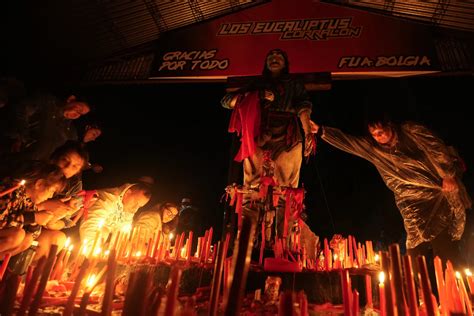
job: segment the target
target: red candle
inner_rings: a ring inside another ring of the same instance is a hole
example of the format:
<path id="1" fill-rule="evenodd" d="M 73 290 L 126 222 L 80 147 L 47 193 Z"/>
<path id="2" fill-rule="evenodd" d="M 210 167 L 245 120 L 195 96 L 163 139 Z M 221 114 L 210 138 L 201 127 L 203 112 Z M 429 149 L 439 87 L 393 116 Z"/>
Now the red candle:
<path id="1" fill-rule="evenodd" d="M 7 268 L 11 257 L 11 253 L 6 253 L 4 256 L 2 264 L 0 268 L 0 281 L 2 281 L 3 277 L 4 274 Z"/>
<path id="2" fill-rule="evenodd" d="M 389 247 L 389 251 L 391 259 L 390 270 L 391 277 L 390 280 L 391 291 L 394 305 L 397 309 L 397 314 L 401 314 L 404 315 L 408 314 L 406 310 L 406 302 L 405 297 L 403 291 L 403 284 L 402 269 L 400 253 L 399 244 L 391 244 Z"/>
<path id="3" fill-rule="evenodd" d="M 403 261 L 405 273 L 405 283 L 407 288 L 408 304 L 409 316 L 418 316 L 419 314 L 418 310 L 419 310 L 418 302 L 417 300 L 414 280 L 414 276 L 411 259 L 412 258 L 408 255 L 403 256 Z"/>
<path id="4" fill-rule="evenodd" d="M 116 266 L 116 259 L 115 261 L 116 254 L 115 249 L 112 249 L 108 259 L 107 267 L 107 271 L 106 282 L 103 301 L 102 306 L 102 311 L 101 315 L 106 316 L 111 315 L 112 305 L 114 290 L 114 286 Z"/>
<path id="5" fill-rule="evenodd" d="M 430 282 L 427 268 L 425 258 L 424 256 L 418 256 L 417 258 L 419 270 L 420 272 L 420 280 L 422 288 L 422 291 L 426 308 L 427 314 L 430 315 L 435 315 L 435 307 L 431 298 L 431 294 L 432 294 Z"/>
<path id="6" fill-rule="evenodd" d="M 471 295 L 474 296 L 474 279 L 472 274 L 470 270 L 469 269 L 465 269 L 465 272 L 469 289 Z"/>
<path id="7" fill-rule="evenodd" d="M 186 258 L 187 262 L 189 263 L 191 259 L 192 255 L 192 251 L 193 235 L 193 231 L 190 231 L 189 234 L 187 243 Z"/>
<path id="8" fill-rule="evenodd" d="M 386 316 L 386 306 L 385 291 L 384 284 L 385 276 L 384 272 L 380 272 L 379 277 L 379 295 L 380 307 L 379 305 L 380 311 L 380 315 L 382 316 Z"/>
<path id="9" fill-rule="evenodd" d="M 50 249 L 44 269 L 41 276 L 35 296 L 29 310 L 29 315 L 35 315 L 38 309 L 42 299 L 43 295 L 45 289 L 56 257 L 58 246 L 53 244 Z"/>
<path id="10" fill-rule="evenodd" d="M 355 289 L 354 289 L 352 297 L 353 305 L 352 303 L 353 308 L 352 311 L 352 315 L 359 315 L 359 310 L 360 312 L 359 305 L 359 294 L 357 290 Z"/>
<path id="11" fill-rule="evenodd" d="M 365 277 L 365 281 L 366 299 L 366 308 L 373 308 L 372 291 L 372 282 L 371 277 L 368 273 Z"/>
<path id="12" fill-rule="evenodd" d="M 458 280 L 459 290 L 460 288 L 460 294 L 465 305 L 467 313 L 466 315 L 471 316 L 472 316 L 472 306 L 469 295 L 468 294 L 462 276 L 459 272 L 456 272 L 456 276 Z"/>
<path id="13" fill-rule="evenodd" d="M 175 267 L 175 268 L 172 269 L 170 279 L 170 285 L 167 293 L 167 297 L 164 316 L 165 315 L 174 315 L 175 308 L 176 302 L 178 296 L 179 286 L 180 281 L 182 272 L 181 269 Z"/>
<path id="14" fill-rule="evenodd" d="M 45 264 L 46 262 L 46 257 L 42 257 L 38 262 L 38 263 L 33 273 L 31 278 L 25 286 L 25 288 L 23 292 L 23 298 L 21 302 L 19 310 L 17 314 L 18 316 L 22 316 L 26 314 L 26 310 L 30 303 L 31 298 L 33 295 L 36 288 L 37 282 L 41 275 Z"/>
<path id="15" fill-rule="evenodd" d="M 436 278 L 436 282 L 439 296 L 439 300 L 441 305 L 441 314 L 444 315 L 448 315 L 448 302 L 446 294 L 446 288 L 444 279 L 443 274 L 442 262 L 440 258 L 436 256 L 433 261 L 434 261 L 434 265 Z"/>
<path id="16" fill-rule="evenodd" d="M 79 272 L 72 289 L 64 310 L 63 315 L 64 316 L 71 316 L 73 312 L 75 300 L 80 288 L 80 286 L 84 277 L 89 266 L 89 262 L 87 258 L 82 265 Z"/>
<path id="17" fill-rule="evenodd" d="M 349 275 L 348 270 L 340 270 L 341 285 L 342 291 L 344 310 L 344 315 L 349 316 L 351 316 L 352 309 L 351 302 L 352 291 L 350 287 L 350 279 Z"/>

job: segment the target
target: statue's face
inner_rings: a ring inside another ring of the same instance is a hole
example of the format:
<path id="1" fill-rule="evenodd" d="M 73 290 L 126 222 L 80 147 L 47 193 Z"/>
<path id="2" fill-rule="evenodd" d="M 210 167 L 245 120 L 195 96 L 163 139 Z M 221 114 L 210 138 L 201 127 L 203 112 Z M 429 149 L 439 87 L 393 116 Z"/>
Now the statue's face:
<path id="1" fill-rule="evenodd" d="M 277 74 L 281 73 L 281 72 L 285 66 L 285 60 L 283 56 L 280 52 L 276 51 L 272 51 L 267 57 L 266 62 L 267 67 L 273 74 Z"/>

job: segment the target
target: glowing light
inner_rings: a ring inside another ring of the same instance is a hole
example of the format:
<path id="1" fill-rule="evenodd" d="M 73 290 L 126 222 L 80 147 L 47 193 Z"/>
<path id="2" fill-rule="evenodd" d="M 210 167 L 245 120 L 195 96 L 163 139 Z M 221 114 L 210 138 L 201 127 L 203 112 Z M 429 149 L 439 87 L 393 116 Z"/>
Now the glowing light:
<path id="1" fill-rule="evenodd" d="M 377 254 L 375 254 L 374 259 L 375 262 L 378 262 L 380 259 L 379 255 Z"/>
<path id="2" fill-rule="evenodd" d="M 385 274 L 383 271 L 379 273 L 379 281 L 380 283 L 384 283 L 385 279 Z"/>
<path id="3" fill-rule="evenodd" d="M 100 229 L 104 226 L 105 222 L 105 219 L 101 219 L 98 224 L 98 228 Z"/>
<path id="4" fill-rule="evenodd" d="M 88 278 L 86 282 L 86 288 L 90 291 L 94 285 L 96 280 L 96 276 L 95 274 L 91 274 Z"/>
<path id="5" fill-rule="evenodd" d="M 129 233 L 132 229 L 132 226 L 129 222 L 127 225 L 126 223 L 123 227 L 122 225 L 121 231 L 125 233 Z"/>
<path id="6" fill-rule="evenodd" d="M 455 275 L 457 279 L 461 279 L 461 273 L 457 271 L 456 270 Z"/>
<path id="7" fill-rule="evenodd" d="M 103 250 L 99 247 L 97 247 L 94 251 L 93 256 L 99 256 L 102 251 Z"/>
<path id="8" fill-rule="evenodd" d="M 472 273 L 469 269 L 465 269 L 464 271 L 467 276 L 472 276 L 473 274 Z"/>
<path id="9" fill-rule="evenodd" d="M 64 248 L 68 248 L 71 242 L 70 238 L 69 236 L 66 240 L 64 247 Z"/>
<path id="10" fill-rule="evenodd" d="M 174 237 L 173 233 L 170 233 L 168 237 L 169 237 L 169 240 L 172 240 Z"/>
<path id="11" fill-rule="evenodd" d="M 72 252 L 73 248 L 73 247 L 72 243 L 70 246 L 69 244 L 68 251 L 71 252 Z"/>
<path id="12" fill-rule="evenodd" d="M 21 180 L 20 182 L 20 186 L 21 184 L 22 186 L 26 184 L 26 180 Z"/>

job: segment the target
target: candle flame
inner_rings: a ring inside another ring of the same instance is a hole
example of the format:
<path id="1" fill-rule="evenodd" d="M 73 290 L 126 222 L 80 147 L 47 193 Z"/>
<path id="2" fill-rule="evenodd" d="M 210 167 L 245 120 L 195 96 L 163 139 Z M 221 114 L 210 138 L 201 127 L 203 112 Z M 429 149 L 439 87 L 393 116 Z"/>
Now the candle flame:
<path id="1" fill-rule="evenodd" d="M 70 246 L 69 244 L 68 251 L 71 252 L 72 252 L 73 248 L 73 247 L 72 243 Z"/>
<path id="2" fill-rule="evenodd" d="M 26 180 L 21 180 L 20 182 L 20 186 L 21 184 L 22 186 L 26 184 Z"/>
<path id="3" fill-rule="evenodd" d="M 129 222 L 127 225 L 126 223 L 123 227 L 122 225 L 121 231 L 125 233 L 129 233 L 132 229 L 132 226 Z"/>
<path id="4" fill-rule="evenodd" d="M 172 240 L 174 237 L 173 233 L 170 233 L 168 237 L 169 237 L 169 240 Z"/>
<path id="5" fill-rule="evenodd" d="M 91 274 L 88 278 L 86 282 L 86 285 L 87 289 L 91 290 L 95 283 L 96 276 L 95 274 Z"/>
<path id="6" fill-rule="evenodd" d="M 103 250 L 99 247 L 97 247 L 94 251 L 93 256 L 99 256 L 102 251 Z"/>
<path id="7" fill-rule="evenodd" d="M 104 253 L 104 256 L 109 256 L 110 252 L 110 250 L 106 250 Z"/>
<path id="8" fill-rule="evenodd" d="M 70 238 L 69 236 L 66 240 L 64 247 L 64 248 L 68 248 L 71 242 Z"/>
<path id="9" fill-rule="evenodd" d="M 471 273 L 470 269 L 465 269 L 464 271 L 467 276 L 472 276 L 472 271 Z"/>
<path id="10" fill-rule="evenodd" d="M 382 285 L 384 283 L 385 279 L 385 274 L 383 271 L 379 273 L 379 281 Z"/>
<path id="11" fill-rule="evenodd" d="M 334 254 L 334 261 L 337 261 L 338 257 L 338 255 L 336 254 Z"/>
<path id="12" fill-rule="evenodd" d="M 101 219 L 98 224 L 98 228 L 101 229 L 105 223 L 105 219 Z"/>
<path id="13" fill-rule="evenodd" d="M 135 255 L 136 257 L 140 257 L 141 255 L 141 251 L 137 251 Z"/>
<path id="14" fill-rule="evenodd" d="M 461 279 L 461 273 L 457 271 L 456 270 L 455 275 L 457 279 Z"/>
<path id="15" fill-rule="evenodd" d="M 380 259 L 378 254 L 375 254 L 374 259 L 375 262 L 378 262 L 379 260 Z"/>

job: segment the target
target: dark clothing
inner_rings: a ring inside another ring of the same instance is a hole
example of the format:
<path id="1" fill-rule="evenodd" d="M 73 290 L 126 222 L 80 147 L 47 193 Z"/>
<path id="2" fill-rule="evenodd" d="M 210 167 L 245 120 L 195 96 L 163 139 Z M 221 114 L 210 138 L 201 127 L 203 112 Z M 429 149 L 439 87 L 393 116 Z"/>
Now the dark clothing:
<path id="1" fill-rule="evenodd" d="M 15 129 L 10 132 L 10 137 L 21 141 L 22 145 L 20 152 L 14 159 L 27 160 L 41 160 L 46 161 L 57 147 L 62 145 L 69 140 L 77 140 L 77 132 L 71 120 L 64 118 L 63 109 L 65 102 L 52 95 L 46 94 L 42 94 L 26 100 L 20 104 L 16 113 L 16 120 Z"/>
<path id="2" fill-rule="evenodd" d="M 203 235 L 204 230 L 204 226 L 202 214 L 200 214 L 198 209 L 192 206 L 187 206 L 189 207 L 182 208 L 179 213 L 179 222 L 176 230 L 177 234 L 181 234 L 183 232 L 188 233 L 189 231 L 193 231 L 194 236 L 199 236 Z"/>

